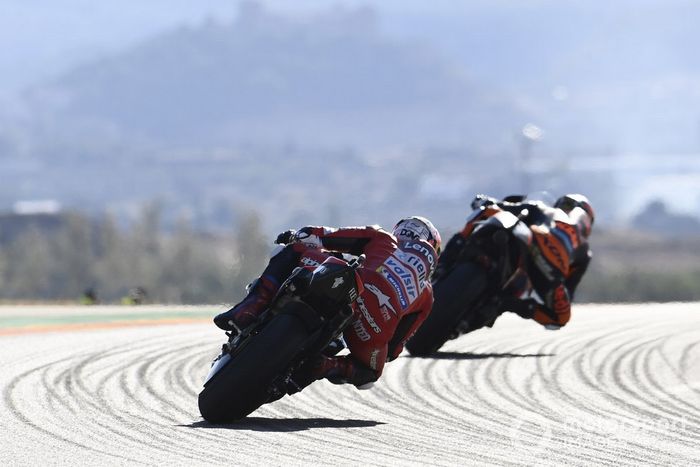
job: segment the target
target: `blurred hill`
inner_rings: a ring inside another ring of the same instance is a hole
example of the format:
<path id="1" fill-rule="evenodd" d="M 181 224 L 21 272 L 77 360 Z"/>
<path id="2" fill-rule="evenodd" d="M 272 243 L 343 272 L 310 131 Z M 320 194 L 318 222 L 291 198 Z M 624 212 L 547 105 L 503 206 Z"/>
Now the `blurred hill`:
<path id="1" fill-rule="evenodd" d="M 698 107 L 700 96 L 697 86 L 700 60 L 695 50 L 700 34 L 695 24 L 700 5 L 686 0 L 637 0 L 560 2 L 556 0 L 474 0 L 469 2 L 404 0 L 385 0 L 371 3 L 361 0 L 340 0 L 332 5 L 318 0 L 259 0 L 259 4 L 283 17 L 318 28 L 324 20 L 331 27 L 346 27 L 345 20 L 364 5 L 371 5 L 383 35 L 403 44 L 428 44 L 469 73 L 475 82 L 486 83 L 507 93 L 548 131 L 548 140 L 572 147 L 596 148 L 607 145 L 622 151 L 664 152 L 697 151 L 700 140 Z M 155 0 L 146 3 L 133 0 L 94 3 L 85 0 L 37 1 L 5 0 L 0 18 L 0 38 L 6 46 L 0 53 L 0 96 L 9 89 L 21 88 L 74 68 L 88 59 L 109 57 L 155 35 L 183 23 L 193 30 L 208 16 L 221 25 L 230 25 L 241 4 L 249 11 L 256 9 L 251 2 L 204 0 L 197 2 Z M 317 13 L 334 8 L 334 14 Z M 367 32 L 361 25 L 358 36 Z"/>
<path id="2" fill-rule="evenodd" d="M 350 0 L 331 8 L 309 0 L 293 7 L 284 2 L 237 2 L 238 12 L 163 30 L 148 38 L 119 47 L 114 44 L 56 76 L 32 87 L 0 110 L 0 209 L 23 199 L 55 199 L 65 206 L 100 213 L 106 210 L 122 221 L 136 218 L 143 203 L 156 200 L 163 209 L 163 219 L 172 226 L 181 218 L 193 220 L 198 228 L 227 228 L 244 208 L 260 211 L 266 231 L 307 223 L 392 223 L 398 216 L 416 212 L 429 215 L 446 230 L 458 228 L 471 195 L 482 191 L 498 196 L 535 189 L 589 193 L 603 222 L 618 221 L 644 205 L 651 173 L 664 176 L 671 188 L 695 190 L 673 200 L 686 200 L 685 212 L 696 211 L 700 198 L 688 167 L 700 142 L 700 94 L 696 82 L 700 64 L 692 46 L 698 33 L 691 22 L 698 7 L 688 2 L 623 1 L 601 7 L 601 2 L 574 2 L 566 5 L 550 0 L 530 0 L 522 2 L 446 2 L 386 1 L 368 8 Z M 64 20 L 83 8 L 82 35 L 104 28 L 114 36 L 119 20 L 140 17 L 134 3 L 87 7 L 84 0 L 56 4 L 45 2 L 29 17 L 25 3 L 10 2 L 7 12 L 36 19 L 52 17 Z M 679 150 L 683 167 L 661 171 L 649 165 L 649 158 L 664 159 L 670 150 Z M 28 45 L 70 40 L 49 29 L 45 38 L 27 34 Z M 542 128 L 542 140 L 529 140 L 521 131 L 530 122 Z M 638 149 L 658 152 L 634 157 L 634 167 L 623 166 L 625 152 Z M 159 1 L 142 6 L 147 17 L 165 6 Z M 5 35 L 21 26 L 4 18 Z M 668 191 L 653 179 L 654 198 Z M 66 63 L 78 63 L 74 55 L 66 54 Z"/>
<path id="3" fill-rule="evenodd" d="M 526 118 L 508 96 L 470 79 L 464 70 L 428 47 L 390 40 L 382 35 L 374 11 L 367 9 L 339 9 L 302 19 L 275 15 L 249 2 L 233 23 L 210 22 L 194 27 L 183 27 L 146 41 L 119 54 L 86 63 L 46 85 L 32 88 L 26 95 L 27 106 L 21 119 L 12 119 L 0 135 L 0 169 L 8 173 L 10 182 L 0 188 L 0 203 L 11 204 L 17 199 L 58 199 L 63 205 L 99 212 L 106 208 L 119 218 L 134 217 L 144 202 L 157 199 L 164 211 L 164 219 L 173 226 L 182 216 L 205 228 L 228 227 L 242 206 L 260 211 L 272 230 L 289 225 L 315 223 L 393 223 L 397 216 L 431 209 L 434 192 L 442 196 L 440 171 L 470 175 L 470 164 L 514 143 L 514 135 Z M 462 207 L 467 193 L 452 181 L 447 194 Z M 429 146 L 462 148 L 445 152 L 428 150 Z M 360 192 L 366 199 L 352 198 Z"/>
<path id="4" fill-rule="evenodd" d="M 381 34 L 373 10 L 335 10 L 302 21 L 272 14 L 252 3 L 244 7 L 234 23 L 208 22 L 198 27 L 182 27 L 131 48 L 126 52 L 82 65 L 47 86 L 32 89 L 30 96 L 32 114 L 42 113 L 54 131 L 61 132 L 65 127 L 85 125 L 95 131 L 136 139 L 202 146 L 263 141 L 267 144 L 310 142 L 317 145 L 356 145 L 407 144 L 472 140 L 487 142 L 502 136 L 503 129 L 524 119 L 514 103 L 493 89 L 475 84 L 463 69 L 428 48 L 389 40 Z"/>

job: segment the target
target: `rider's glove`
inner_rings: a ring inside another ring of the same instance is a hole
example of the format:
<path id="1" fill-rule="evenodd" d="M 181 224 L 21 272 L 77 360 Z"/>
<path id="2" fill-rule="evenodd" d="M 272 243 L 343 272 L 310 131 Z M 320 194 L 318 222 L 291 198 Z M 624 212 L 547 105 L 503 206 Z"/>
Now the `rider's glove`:
<path id="1" fill-rule="evenodd" d="M 296 232 L 293 236 L 292 241 L 302 243 L 309 247 L 317 248 L 321 248 L 322 244 L 321 240 L 318 235 L 313 233 L 313 227 L 303 227 Z"/>
<path id="2" fill-rule="evenodd" d="M 296 231 L 292 229 L 283 232 L 278 235 L 275 241 L 276 244 L 286 244 L 290 243 L 294 240 L 296 233 Z"/>
<path id="3" fill-rule="evenodd" d="M 471 208 L 474 210 L 484 207 L 492 205 L 497 203 L 497 200 L 484 194 L 477 194 L 471 203 Z"/>
<path id="4" fill-rule="evenodd" d="M 304 227 L 296 231 L 292 229 L 283 232 L 278 235 L 275 241 L 276 244 L 302 243 L 310 247 L 319 248 L 323 246 L 320 239 L 317 235 L 313 234 L 313 227 Z"/>

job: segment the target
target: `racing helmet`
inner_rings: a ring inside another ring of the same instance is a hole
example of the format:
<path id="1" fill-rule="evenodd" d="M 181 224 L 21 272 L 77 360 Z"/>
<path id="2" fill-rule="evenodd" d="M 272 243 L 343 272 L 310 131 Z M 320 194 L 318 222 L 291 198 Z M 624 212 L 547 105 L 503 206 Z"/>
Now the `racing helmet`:
<path id="1" fill-rule="evenodd" d="M 554 207 L 562 210 L 571 216 L 574 221 L 578 224 L 582 235 L 585 239 L 590 235 L 595 218 L 595 213 L 587 197 L 581 194 L 566 194 L 556 200 Z"/>
<path id="2" fill-rule="evenodd" d="M 435 250 L 439 256 L 441 249 L 441 236 L 431 221 L 424 217 L 420 216 L 411 216 L 411 217 L 400 219 L 394 227 L 392 232 L 395 237 L 400 240 L 416 240 L 421 239 L 427 241 Z"/>

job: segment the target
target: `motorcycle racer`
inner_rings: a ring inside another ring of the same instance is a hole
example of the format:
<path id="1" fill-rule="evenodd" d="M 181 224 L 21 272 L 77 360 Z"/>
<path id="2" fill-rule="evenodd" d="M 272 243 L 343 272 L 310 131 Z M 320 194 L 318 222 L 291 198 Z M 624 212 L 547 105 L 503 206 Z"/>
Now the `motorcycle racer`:
<path id="1" fill-rule="evenodd" d="M 358 317 L 344 332 L 343 337 L 351 354 L 338 357 L 320 357 L 309 365 L 295 378 L 300 388 L 317 379 L 327 378 L 335 384 L 349 383 L 359 386 L 376 381 L 382 373 L 385 362 L 397 358 L 405 343 L 430 313 L 433 300 L 431 278 L 441 246 L 440 234 L 428 219 L 416 216 L 399 220 L 391 234 L 377 226 L 337 228 L 310 226 L 281 233 L 275 243 L 286 245 L 271 258 L 268 265 L 240 303 L 214 318 L 215 325 L 225 330 L 237 331 L 253 323 L 271 302 L 282 283 L 297 266 L 317 267 L 330 255 L 340 256 L 344 253 L 357 256 L 364 254 L 366 259 L 357 271 L 363 281 L 364 291 L 357 300 Z"/>
<path id="2" fill-rule="evenodd" d="M 531 230 L 533 239 L 526 262 L 525 273 L 512 280 L 500 298 L 500 312 L 512 311 L 524 318 L 533 320 L 551 329 L 556 329 L 567 324 L 571 315 L 571 303 L 576 289 L 587 268 L 592 256 L 588 242 L 595 216 L 590 203 L 584 195 L 570 194 L 559 197 L 552 207 L 540 201 L 529 201 L 521 196 L 509 196 L 501 200 L 478 194 L 470 205 L 475 211 L 463 229 L 452 237 L 447 244 L 436 269 L 435 278 L 440 277 L 456 261 L 471 233 L 479 222 L 501 211 L 508 211 L 519 217 Z M 541 300 L 527 296 L 528 290 L 534 290 Z"/>

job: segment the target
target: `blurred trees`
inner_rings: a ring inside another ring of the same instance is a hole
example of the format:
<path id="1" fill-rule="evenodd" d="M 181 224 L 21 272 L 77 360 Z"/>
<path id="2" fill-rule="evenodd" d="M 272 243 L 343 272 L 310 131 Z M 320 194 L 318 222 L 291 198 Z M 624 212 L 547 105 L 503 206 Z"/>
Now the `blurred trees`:
<path id="1" fill-rule="evenodd" d="M 700 301 L 700 269 L 684 272 L 642 271 L 633 269 L 625 272 L 615 272 L 593 273 L 583 279 L 583 283 L 576 301 L 612 302 L 658 302 L 681 301 Z"/>
<path id="2" fill-rule="evenodd" d="M 266 264 L 269 256 L 270 248 L 261 233 L 261 224 L 259 216 L 253 212 L 247 212 L 242 214 L 235 237 L 236 264 L 239 266 L 235 272 L 234 281 L 237 284 L 244 284 L 243 290 L 235 290 L 235 294 L 240 294 L 244 289 L 246 285 L 259 276 Z"/>
<path id="3" fill-rule="evenodd" d="M 682 214 L 672 212 L 662 200 L 657 199 L 648 203 L 632 220 L 632 226 L 636 229 L 641 231 L 650 232 L 670 237 L 681 235 L 696 235 L 700 234 L 700 220 L 693 216 Z"/>
<path id="4" fill-rule="evenodd" d="M 0 248 L 0 299 L 19 300 L 76 300 L 85 290 L 93 288 L 101 302 L 116 302 L 133 287 L 143 287 L 147 292 L 149 301 L 161 303 L 231 303 L 241 298 L 246 284 L 259 274 L 266 263 L 269 249 L 256 214 L 248 213 L 241 216 L 236 233 L 229 236 L 215 236 L 194 231 L 190 222 L 182 219 L 171 234 L 160 231 L 160 213 L 157 205 L 148 205 L 142 212 L 139 220 L 130 229 L 120 229 L 109 215 L 95 221 L 76 213 L 63 215 L 63 221 L 58 229 L 47 231 L 32 228 Z"/>
<path id="5" fill-rule="evenodd" d="M 700 301 L 700 238 L 696 235 L 676 236 L 672 237 L 627 230 L 607 231 L 600 229 L 593 232 L 591 243 L 594 254 L 592 262 L 577 291 L 576 302 L 657 302 L 680 301 Z"/>
<path id="6" fill-rule="evenodd" d="M 62 214 L 60 222 L 39 224 L 24 223 L 22 233 L 0 244 L 0 300 L 77 300 L 86 290 L 93 289 L 102 303 L 117 303 L 135 287 L 146 289 L 148 301 L 160 303 L 190 303 L 231 304 L 243 297 L 246 285 L 258 276 L 266 264 L 270 253 L 270 245 L 262 231 L 261 221 L 257 213 L 250 211 L 235 212 L 235 228 L 216 235 L 197 231 L 189 219 L 182 219 L 168 233 L 162 230 L 161 209 L 157 203 L 144 208 L 138 220 L 128 228 L 122 228 L 109 214 L 95 220 L 76 213 Z M 700 300 L 700 238 L 694 235 L 670 238 L 665 236 L 625 231 L 605 231 L 599 228 L 591 238 L 594 259 L 577 292 L 576 302 L 622 302 Z"/>

